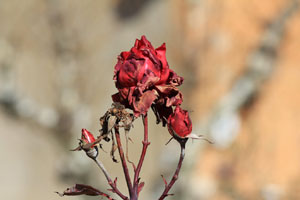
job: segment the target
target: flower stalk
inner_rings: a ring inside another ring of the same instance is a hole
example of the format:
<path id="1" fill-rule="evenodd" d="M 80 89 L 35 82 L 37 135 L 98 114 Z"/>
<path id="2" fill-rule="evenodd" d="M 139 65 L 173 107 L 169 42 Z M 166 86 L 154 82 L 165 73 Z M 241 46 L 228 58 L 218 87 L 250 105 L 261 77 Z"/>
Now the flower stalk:
<path id="1" fill-rule="evenodd" d="M 147 114 L 145 115 L 143 115 L 144 134 L 144 140 L 142 142 L 143 146 L 141 155 L 137 166 L 135 170 L 134 177 L 134 187 L 133 189 L 136 196 L 138 196 L 138 194 L 140 191 L 138 190 L 142 188 L 139 188 L 139 175 L 143 164 L 147 149 L 150 144 L 150 142 L 148 140 L 148 118 Z"/>
<path id="2" fill-rule="evenodd" d="M 182 166 L 183 161 L 185 156 L 185 147 L 186 141 L 181 141 L 180 144 L 181 148 L 179 161 L 177 167 L 173 176 L 172 177 L 172 178 L 168 185 L 167 182 L 163 177 L 165 184 L 165 188 L 162 194 L 159 199 L 159 200 L 163 200 L 164 199 L 168 196 L 173 195 L 168 193 L 169 191 L 177 180 L 179 175 L 180 170 Z"/>

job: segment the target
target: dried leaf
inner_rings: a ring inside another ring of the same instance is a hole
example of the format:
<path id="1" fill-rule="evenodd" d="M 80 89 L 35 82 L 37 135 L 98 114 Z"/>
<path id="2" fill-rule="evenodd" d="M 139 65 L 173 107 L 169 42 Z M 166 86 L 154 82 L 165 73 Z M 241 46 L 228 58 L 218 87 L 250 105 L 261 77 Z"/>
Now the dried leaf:
<path id="1" fill-rule="evenodd" d="M 57 192 L 55 192 L 61 196 L 61 197 L 66 195 L 67 196 L 85 195 L 94 196 L 103 196 L 109 199 L 109 200 L 113 200 L 109 195 L 102 192 L 97 189 L 94 188 L 88 185 L 80 184 L 75 184 L 75 186 L 68 188 L 62 193 Z"/>
<path id="2" fill-rule="evenodd" d="M 193 133 L 192 133 L 188 135 L 187 138 L 196 139 L 201 139 L 206 141 L 210 143 L 211 144 L 213 144 L 213 142 L 206 138 L 202 135 L 197 135 Z"/>
<path id="3" fill-rule="evenodd" d="M 118 147 L 115 142 L 115 140 L 112 134 L 112 148 L 110 153 L 111 159 L 112 157 L 113 162 L 118 163 L 117 159 L 116 159 L 114 154 Z"/>

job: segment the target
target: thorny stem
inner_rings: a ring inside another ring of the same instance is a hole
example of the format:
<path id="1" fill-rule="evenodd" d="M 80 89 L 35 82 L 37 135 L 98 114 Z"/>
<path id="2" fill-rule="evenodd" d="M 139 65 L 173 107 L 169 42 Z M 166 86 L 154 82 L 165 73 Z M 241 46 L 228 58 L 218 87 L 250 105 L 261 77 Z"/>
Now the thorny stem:
<path id="1" fill-rule="evenodd" d="M 129 172 L 123 150 L 120 137 L 119 129 L 120 128 L 116 127 L 113 129 L 115 130 L 115 134 L 118 148 L 122 165 L 128 189 L 130 197 L 131 200 L 133 198 L 131 198 L 133 194 L 133 189 Z"/>
<path id="2" fill-rule="evenodd" d="M 183 159 L 184 161 L 185 151 L 185 143 L 187 142 L 180 142 L 181 148 L 180 158 L 178 163 L 177 168 L 171 180 L 168 185 L 166 183 L 165 189 L 159 199 L 159 200 L 163 200 L 164 199 L 171 194 L 168 194 L 169 191 L 172 187 L 178 178 L 179 173 L 182 165 Z"/>
<path id="3" fill-rule="evenodd" d="M 135 197 L 134 200 L 138 198 L 139 182 L 139 175 L 143 164 L 147 149 L 148 145 L 150 145 L 150 142 L 148 140 L 148 118 L 146 113 L 145 115 L 143 115 L 144 133 L 144 140 L 142 141 L 143 145 L 142 153 L 141 154 L 140 159 L 137 166 L 135 170 L 134 177 L 134 189 L 133 187 Z"/>
<path id="4" fill-rule="evenodd" d="M 114 192 L 120 196 L 123 200 L 128 200 L 128 197 L 127 197 L 121 193 L 118 189 L 116 185 L 112 180 L 110 177 L 110 176 L 103 164 L 103 163 L 96 158 L 94 159 L 93 159 L 96 163 L 97 165 L 101 170 L 104 174 L 108 182 L 108 183 L 111 187 L 113 192 Z"/>

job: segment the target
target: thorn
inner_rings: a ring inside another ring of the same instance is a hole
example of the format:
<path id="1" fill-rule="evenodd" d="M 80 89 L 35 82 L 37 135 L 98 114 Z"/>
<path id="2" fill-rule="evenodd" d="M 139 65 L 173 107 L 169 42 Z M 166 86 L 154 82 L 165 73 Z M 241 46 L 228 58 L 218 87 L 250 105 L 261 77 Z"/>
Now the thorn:
<path id="1" fill-rule="evenodd" d="M 171 141 L 171 140 L 175 138 L 171 137 L 165 145 L 168 145 Z"/>
<path id="2" fill-rule="evenodd" d="M 79 146 L 74 149 L 69 150 L 71 151 L 78 151 L 82 150 L 81 146 Z"/>
<path id="3" fill-rule="evenodd" d="M 114 193 L 116 192 L 112 189 L 106 189 L 109 191 Z"/>
<path id="4" fill-rule="evenodd" d="M 167 182 L 163 175 L 160 176 L 164 179 L 163 180 L 165 185 L 166 188 L 167 186 Z"/>
<path id="5" fill-rule="evenodd" d="M 173 196 L 175 194 L 169 193 L 171 194 L 166 194 L 166 196 Z"/>
<path id="6" fill-rule="evenodd" d="M 117 176 L 114 180 L 114 184 L 116 187 L 117 183 Z"/>
<path id="7" fill-rule="evenodd" d="M 62 193 L 60 193 L 56 191 L 53 193 L 57 193 L 60 197 L 63 197 L 65 195 Z"/>

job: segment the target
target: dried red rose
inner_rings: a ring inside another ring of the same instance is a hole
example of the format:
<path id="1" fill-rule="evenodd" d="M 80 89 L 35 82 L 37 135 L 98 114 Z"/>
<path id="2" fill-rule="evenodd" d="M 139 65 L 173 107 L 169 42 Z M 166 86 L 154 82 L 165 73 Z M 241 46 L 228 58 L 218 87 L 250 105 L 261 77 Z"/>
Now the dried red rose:
<path id="1" fill-rule="evenodd" d="M 166 82 L 169 76 L 169 69 L 165 54 L 166 51 L 165 44 L 161 45 L 158 49 L 154 49 L 150 42 L 147 40 L 145 36 L 141 36 L 141 40 L 136 40 L 134 47 L 132 47 L 130 51 L 121 53 L 118 59 L 118 62 L 115 67 L 115 72 L 114 79 L 118 88 L 121 88 L 135 86 L 141 84 L 145 87 L 157 84 L 161 84 Z"/>
<path id="2" fill-rule="evenodd" d="M 192 122 L 189 116 L 189 115 L 188 111 L 181 109 L 180 106 L 177 106 L 172 114 L 169 116 L 168 121 L 168 129 L 171 135 L 175 137 L 175 138 L 179 138 L 183 139 L 184 138 L 188 138 L 192 131 Z"/>
<path id="3" fill-rule="evenodd" d="M 114 102 L 118 102 L 133 110 L 136 117 L 137 117 L 141 114 L 146 114 L 151 105 L 156 101 L 162 102 L 167 107 L 180 105 L 182 101 L 182 95 L 176 87 L 182 84 L 183 78 L 179 76 L 169 68 L 165 55 L 166 51 L 165 43 L 154 50 L 153 46 L 143 35 L 140 40 L 137 39 L 134 46 L 130 51 L 122 52 L 118 58 L 118 62 L 115 67 L 114 75 L 114 79 L 119 92 L 113 95 L 112 98 Z"/>

